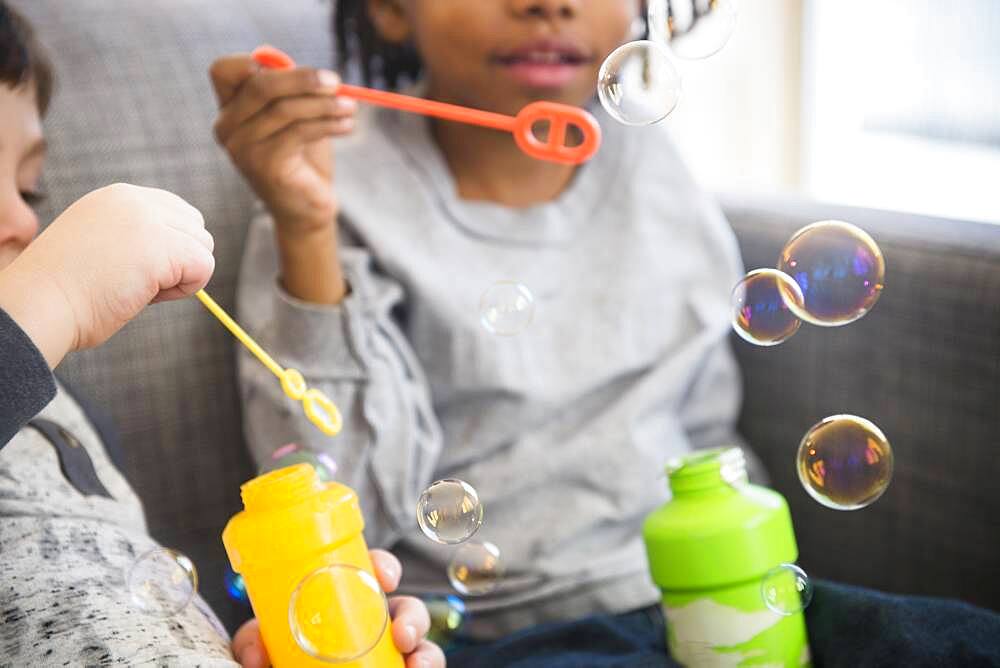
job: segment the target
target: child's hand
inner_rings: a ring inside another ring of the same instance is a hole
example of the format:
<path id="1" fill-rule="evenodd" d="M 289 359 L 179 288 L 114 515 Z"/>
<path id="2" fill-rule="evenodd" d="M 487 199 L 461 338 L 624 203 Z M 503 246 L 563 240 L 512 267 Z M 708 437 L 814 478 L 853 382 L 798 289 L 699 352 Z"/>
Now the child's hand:
<path id="1" fill-rule="evenodd" d="M 405 655 L 407 668 L 445 668 L 445 658 L 440 648 L 424 638 L 430 627 L 429 615 L 423 602 L 416 598 L 400 596 L 389 599 L 389 607 L 392 618 L 392 636 L 397 648 Z M 259 624 L 255 618 L 244 624 L 235 635 L 232 644 L 233 655 L 243 668 L 265 668 L 270 665 L 264 645 L 260 635 Z M 389 594 L 397 588 L 401 575 L 401 563 L 391 554 L 382 550 L 371 550 L 370 554 L 376 575 L 384 591 Z"/>
<path id="2" fill-rule="evenodd" d="M 0 275 L 0 305 L 29 334 L 53 368 L 67 352 L 100 345 L 151 302 L 179 299 L 192 294 L 206 284 L 214 271 L 213 238 L 205 229 L 201 213 L 182 199 L 165 191 L 117 183 L 90 193 L 69 207 Z"/>
<path id="3" fill-rule="evenodd" d="M 334 168 L 331 137 L 350 133 L 357 104 L 352 100 L 334 95 L 341 80 L 334 72 L 303 67 L 287 70 L 263 70 L 248 54 L 221 57 L 212 64 L 210 72 L 220 108 L 215 125 L 216 138 L 271 211 L 281 232 L 307 235 L 319 228 L 328 228 L 335 223 L 337 208 L 332 186 Z"/>

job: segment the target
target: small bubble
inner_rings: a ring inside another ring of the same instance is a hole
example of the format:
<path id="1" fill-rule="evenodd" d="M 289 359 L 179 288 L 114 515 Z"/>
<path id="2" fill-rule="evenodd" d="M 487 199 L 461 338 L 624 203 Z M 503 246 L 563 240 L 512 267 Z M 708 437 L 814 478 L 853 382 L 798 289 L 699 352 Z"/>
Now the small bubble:
<path id="1" fill-rule="evenodd" d="M 457 544 L 467 540 L 478 531 L 483 521 L 483 509 L 475 489 L 465 481 L 450 479 L 436 481 L 422 493 L 417 504 L 417 522 L 425 536 L 436 542 L 444 544 Z"/>
<path id="2" fill-rule="evenodd" d="M 242 575 L 233 571 L 231 567 L 227 566 L 224 576 L 224 583 L 228 597 L 238 603 L 249 604 L 249 599 L 244 580 Z"/>
<path id="3" fill-rule="evenodd" d="M 467 619 L 466 605 L 462 599 L 453 595 L 446 596 L 435 596 L 425 597 L 423 600 L 428 610 L 431 621 L 430 631 L 427 635 L 428 639 L 445 649 L 454 641 Z"/>
<path id="4" fill-rule="evenodd" d="M 747 274 L 734 288 L 731 296 L 732 324 L 734 331 L 745 340 L 758 346 L 772 346 L 782 343 L 797 332 L 802 323 L 790 307 L 793 303 L 801 307 L 804 298 L 797 284 L 785 273 L 772 269 L 758 269 Z"/>
<path id="5" fill-rule="evenodd" d="M 279 448 L 272 453 L 270 460 L 259 473 L 263 474 L 269 471 L 306 462 L 314 467 L 321 481 L 328 482 L 333 481 L 337 470 L 337 464 L 332 456 L 324 452 L 317 452 L 303 447 L 294 443 L 289 443 Z"/>
<path id="6" fill-rule="evenodd" d="M 495 589 L 503 575 L 504 570 L 497 546 L 489 542 L 468 542 L 461 545 L 456 551 L 448 567 L 448 576 L 452 586 L 461 594 L 471 596 L 487 594 Z"/>
<path id="7" fill-rule="evenodd" d="M 174 616 L 182 611 L 190 602 L 197 592 L 198 580 L 196 569 L 190 559 L 177 551 L 165 548 L 154 548 L 138 556 L 126 573 L 126 584 L 132 605 L 137 609 L 147 614 L 164 617 Z"/>
<path id="8" fill-rule="evenodd" d="M 534 312 L 534 298 L 530 290 L 523 284 L 511 281 L 500 281 L 491 286 L 481 297 L 479 307 L 481 325 L 490 333 L 503 336 L 513 336 L 523 331 L 531 322 Z"/>
<path id="9" fill-rule="evenodd" d="M 793 564 L 782 564 L 768 571 L 762 580 L 761 585 L 761 595 L 765 604 L 769 609 L 782 616 L 789 616 L 802 611 L 811 603 L 813 592 L 813 585 L 807 574 L 799 567 Z"/>

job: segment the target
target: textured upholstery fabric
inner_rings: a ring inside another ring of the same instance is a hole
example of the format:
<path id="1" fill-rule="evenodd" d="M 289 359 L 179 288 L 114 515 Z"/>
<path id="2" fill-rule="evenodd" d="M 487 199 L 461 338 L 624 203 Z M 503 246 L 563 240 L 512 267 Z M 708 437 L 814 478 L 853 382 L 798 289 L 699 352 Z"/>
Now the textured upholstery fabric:
<path id="1" fill-rule="evenodd" d="M 997 577 L 1000 460 L 995 447 L 1000 429 L 1000 229 L 865 211 L 846 213 L 812 205 L 732 201 L 727 210 L 742 242 L 747 267 L 772 266 L 785 239 L 800 225 L 837 214 L 868 227 L 882 244 L 889 261 L 888 287 L 873 314 L 850 327 L 834 330 L 805 329 L 780 348 L 757 350 L 737 342 L 748 394 L 741 426 L 792 505 L 804 566 L 816 575 L 901 592 L 952 595 L 1000 610 L 1000 581 Z M 265 41 L 281 46 L 302 62 L 324 64 L 332 58 L 326 28 L 329 4 L 318 0 L 13 0 L 34 23 L 53 54 L 61 84 L 46 125 L 51 148 L 44 187 L 50 195 L 42 218 L 49 219 L 84 192 L 118 180 L 172 189 L 200 208 L 216 238 L 217 271 L 209 290 L 225 307 L 232 307 L 236 273 L 253 199 L 211 136 L 215 104 L 207 76 L 208 65 L 218 54 L 248 50 Z M 228 517 L 239 508 L 239 485 L 253 474 L 241 435 L 232 339 L 195 301 L 153 307 L 101 349 L 69 357 L 59 372 L 73 387 L 112 413 L 121 431 L 128 476 L 144 502 L 151 532 L 163 543 L 186 552 L 199 565 L 203 594 L 231 628 L 247 611 L 227 601 L 221 581 L 226 563 L 219 536 Z M 820 417 L 853 411 L 880 423 L 896 448 L 896 478 L 886 496 L 864 512 L 837 513 L 818 506 L 800 489 L 793 470 L 794 451 L 803 432 Z"/>
<path id="2" fill-rule="evenodd" d="M 831 218 L 851 221 L 869 231 L 881 246 L 887 262 L 886 287 L 877 305 L 866 317 L 846 327 L 830 329 L 805 326 L 791 339 L 776 348 L 755 348 L 740 341 L 734 342 L 744 374 L 745 394 L 741 431 L 763 459 L 775 485 L 790 502 L 804 568 L 817 576 L 895 592 L 951 596 L 1000 610 L 1000 580 L 992 576 L 1000 559 L 1000 459 L 997 455 L 1000 418 L 1000 226 L 795 202 L 754 202 L 730 200 L 725 208 L 739 236 L 747 269 L 775 265 L 782 245 L 802 224 Z M 824 417 L 841 413 L 857 414 L 878 423 L 894 447 L 895 477 L 884 496 L 867 509 L 850 512 L 829 510 L 812 501 L 798 483 L 793 461 L 804 431 Z"/>

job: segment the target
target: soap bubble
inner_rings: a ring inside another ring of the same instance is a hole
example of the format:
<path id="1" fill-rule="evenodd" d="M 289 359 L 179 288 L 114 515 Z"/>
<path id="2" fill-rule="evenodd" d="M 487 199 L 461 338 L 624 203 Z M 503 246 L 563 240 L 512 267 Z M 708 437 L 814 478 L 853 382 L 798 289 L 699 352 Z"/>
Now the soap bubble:
<path id="1" fill-rule="evenodd" d="M 840 221 L 823 221 L 806 226 L 794 234 L 781 251 L 778 268 L 791 276 L 799 285 L 804 297 L 804 307 L 788 304 L 802 320 L 819 326 L 837 326 L 847 324 L 862 317 L 874 306 L 882 291 L 885 271 L 885 263 L 881 250 L 868 234 L 856 226 Z"/>
<path id="2" fill-rule="evenodd" d="M 774 269 L 758 269 L 747 274 L 734 288 L 731 298 L 733 328 L 740 337 L 753 344 L 761 346 L 772 346 L 782 343 L 798 331 L 801 321 L 790 308 L 790 303 L 802 308 L 804 296 L 795 281 L 785 273 Z"/>
<path id="3" fill-rule="evenodd" d="M 525 329 L 531 322 L 534 312 L 534 298 L 530 290 L 523 284 L 511 281 L 500 281 L 491 286 L 481 297 L 479 306 L 481 323 L 489 333 L 505 336 L 516 335 Z"/>
<path id="4" fill-rule="evenodd" d="M 460 593 L 468 596 L 483 595 L 495 589 L 503 575 L 503 568 L 498 547 L 491 542 L 469 542 L 461 545 L 456 551 L 448 567 L 448 577 L 452 586 Z"/>
<path id="5" fill-rule="evenodd" d="M 720 51 L 728 41 L 735 28 L 737 14 L 734 0 L 651 0 L 648 7 L 648 20 L 651 38 L 668 45 L 673 53 L 684 59 L 704 59 Z"/>
<path id="6" fill-rule="evenodd" d="M 763 577 L 761 584 L 761 596 L 766 606 L 775 613 L 784 616 L 789 616 L 802 611 L 810 604 L 813 594 L 813 585 L 807 574 L 798 565 L 786 563 L 772 569 Z"/>
<path id="7" fill-rule="evenodd" d="M 347 564 L 335 564 L 318 568 L 306 576 L 295 589 L 289 603 L 289 622 L 292 634 L 301 649 L 314 658 L 329 662 L 345 662 L 357 659 L 371 651 L 378 643 L 387 627 L 389 616 L 386 598 L 375 576 L 364 570 Z"/>
<path id="8" fill-rule="evenodd" d="M 249 604 L 249 598 L 245 583 L 242 575 L 233 571 L 231 567 L 227 566 L 224 576 L 224 583 L 227 594 L 229 598 L 239 603 L 245 604 Z"/>
<path id="9" fill-rule="evenodd" d="M 887 489 L 893 473 L 893 453 L 889 442 L 878 427 L 866 419 L 850 415 L 836 415 L 826 418 L 811 428 L 802 439 L 797 454 L 797 468 L 800 481 L 807 492 L 822 505 L 838 510 L 853 510 L 865 507 L 877 500 Z"/>
<path id="10" fill-rule="evenodd" d="M 446 596 L 431 596 L 422 598 L 428 610 L 431 621 L 431 625 L 427 638 L 446 650 L 458 633 L 466 620 L 466 605 L 462 599 L 453 595 Z"/>
<path id="11" fill-rule="evenodd" d="M 483 521 L 483 509 L 475 489 L 463 480 L 445 479 L 433 483 L 420 496 L 417 506 L 417 520 L 421 530 L 430 539 L 441 544 L 457 544 L 467 540 L 478 531 Z"/>
<path id="12" fill-rule="evenodd" d="M 320 480 L 324 482 L 332 482 L 337 471 L 337 465 L 333 457 L 326 453 L 313 451 L 294 443 L 289 443 L 275 450 L 271 455 L 270 461 L 260 473 L 302 463 L 308 463 L 314 467 Z"/>
<path id="13" fill-rule="evenodd" d="M 626 125 L 639 126 L 648 125 L 661 121 L 673 111 L 679 100 L 681 92 L 681 78 L 664 48 L 650 41 L 637 41 L 622 45 L 610 54 L 600 68 L 598 79 L 598 94 L 603 107 L 613 118 Z"/>
<path id="14" fill-rule="evenodd" d="M 146 614 L 163 617 L 170 617 L 179 613 L 190 603 L 197 591 L 198 585 L 197 572 L 193 563 L 188 557 L 174 550 L 157 547 L 138 556 L 126 573 L 126 584 L 132 605 Z"/>

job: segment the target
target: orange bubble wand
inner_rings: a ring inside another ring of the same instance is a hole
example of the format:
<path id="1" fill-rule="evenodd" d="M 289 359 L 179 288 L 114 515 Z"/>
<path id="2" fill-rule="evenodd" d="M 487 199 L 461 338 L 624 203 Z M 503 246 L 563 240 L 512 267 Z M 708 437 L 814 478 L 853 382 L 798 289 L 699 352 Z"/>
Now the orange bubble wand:
<path id="1" fill-rule="evenodd" d="M 535 102 L 526 106 L 515 116 L 501 114 L 353 85 L 339 84 L 336 94 L 377 105 L 462 123 L 476 125 L 512 133 L 519 148 L 526 154 L 537 159 L 566 164 L 581 164 L 595 155 L 601 143 L 601 129 L 596 119 L 585 110 L 568 105 L 544 101 Z M 296 66 L 292 58 L 274 47 L 266 45 L 253 50 L 251 56 L 258 64 L 269 69 L 290 69 Z M 566 145 L 568 126 L 575 126 L 582 134 L 582 143 L 574 146 Z M 533 132 L 533 126 L 540 122 L 549 122 L 549 133 L 546 141 L 539 140 Z"/>

